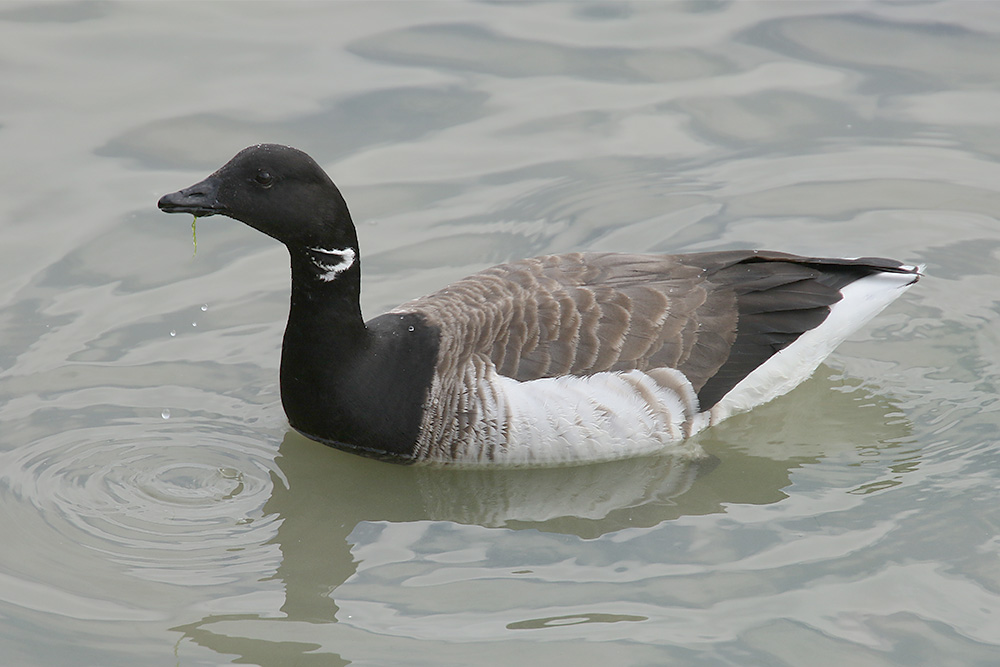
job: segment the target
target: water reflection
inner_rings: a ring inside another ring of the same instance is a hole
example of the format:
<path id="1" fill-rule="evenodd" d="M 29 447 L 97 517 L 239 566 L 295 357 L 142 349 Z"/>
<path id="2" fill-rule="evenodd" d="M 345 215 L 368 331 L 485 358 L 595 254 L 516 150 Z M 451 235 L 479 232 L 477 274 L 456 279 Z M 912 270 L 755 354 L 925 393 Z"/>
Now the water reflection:
<path id="1" fill-rule="evenodd" d="M 362 640 L 343 634 L 359 631 L 422 640 L 434 637 L 458 641 L 469 632 L 484 633 L 478 639 L 500 639 L 511 631 L 568 632 L 571 626 L 626 626 L 652 619 L 635 605 L 556 603 L 534 608 L 527 593 L 509 592 L 569 582 L 584 587 L 592 578 L 632 586 L 664 576 L 702 576 L 716 571 L 721 562 L 740 561 L 744 545 L 721 542 L 686 564 L 676 563 L 697 539 L 689 526 L 677 525 L 674 548 L 660 529 L 654 554 L 634 538 L 685 516 L 726 512 L 732 507 L 773 504 L 785 498 L 792 470 L 824 457 L 873 449 L 889 476 L 905 474 L 914 467 L 892 468 L 897 457 L 913 458 L 896 444 L 907 441 L 909 427 L 892 403 L 823 368 L 820 377 L 763 409 L 764 428 L 751 412 L 707 433 L 699 440 L 707 453 L 703 458 L 644 458 L 589 466 L 528 470 L 459 470 L 394 466 L 322 447 L 294 433 L 287 433 L 280 447 L 272 492 L 263 513 L 281 518 L 274 541 L 282 554 L 274 578 L 284 583 L 283 619 L 246 615 L 213 615 L 176 629 L 201 645 L 228 652 L 241 645 L 244 657 L 263 664 L 281 664 L 262 657 L 279 651 L 285 658 L 321 647 L 346 659 L 352 654 L 333 647 Z M 487 604 L 480 614 L 468 612 L 470 601 L 498 597 L 503 600 Z M 814 422 L 791 418 L 788 412 L 818 408 Z M 264 637 L 295 637 L 303 643 L 264 644 Z M 837 435 L 830 436 L 829 422 L 847 417 Z M 858 534 L 861 540 L 879 540 L 885 530 Z M 235 644 L 235 637 L 254 637 L 254 642 Z M 755 569 L 752 549 L 742 556 Z"/>

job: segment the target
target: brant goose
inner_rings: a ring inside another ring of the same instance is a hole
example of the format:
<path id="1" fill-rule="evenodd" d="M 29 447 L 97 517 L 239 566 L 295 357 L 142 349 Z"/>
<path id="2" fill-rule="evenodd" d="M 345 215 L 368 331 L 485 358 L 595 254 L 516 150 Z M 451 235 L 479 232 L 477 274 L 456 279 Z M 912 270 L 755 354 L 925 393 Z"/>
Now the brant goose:
<path id="1" fill-rule="evenodd" d="M 409 463 L 523 465 L 572 464 L 665 452 L 713 423 L 784 394 L 808 377 L 836 346 L 918 280 L 920 268 L 881 258 L 833 259 L 748 250 L 671 255 L 603 253 L 575 253 L 537 257 L 492 267 L 365 322 L 359 306 L 361 264 L 355 227 L 340 191 L 314 159 L 293 147 L 265 144 L 246 148 L 204 181 L 159 199 L 160 210 L 203 217 L 218 214 L 234 218 L 286 244 L 291 257 L 291 305 L 282 347 L 280 374 L 281 399 L 290 425 L 310 439 L 364 455 Z"/>

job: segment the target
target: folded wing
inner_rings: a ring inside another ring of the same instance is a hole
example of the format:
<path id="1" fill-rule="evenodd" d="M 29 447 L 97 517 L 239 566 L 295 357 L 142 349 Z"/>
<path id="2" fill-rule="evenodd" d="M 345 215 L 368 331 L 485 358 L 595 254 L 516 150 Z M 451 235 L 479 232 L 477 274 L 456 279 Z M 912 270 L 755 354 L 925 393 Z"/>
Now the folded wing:
<path id="1" fill-rule="evenodd" d="M 809 258 L 773 252 L 731 251 L 675 255 L 654 255 L 607 253 L 550 255 L 497 266 L 460 280 L 440 291 L 399 306 L 394 312 L 418 312 L 442 331 L 437 372 L 448 377 L 473 359 L 492 362 L 500 374 L 522 381 L 565 375 L 583 376 L 604 371 L 648 370 L 666 367 L 682 371 L 698 395 L 701 410 L 709 409 L 753 370 L 825 319 L 830 306 L 841 299 L 840 289 L 858 279 L 876 273 L 911 273 L 915 270 L 888 259 L 868 258 L 853 260 Z"/>

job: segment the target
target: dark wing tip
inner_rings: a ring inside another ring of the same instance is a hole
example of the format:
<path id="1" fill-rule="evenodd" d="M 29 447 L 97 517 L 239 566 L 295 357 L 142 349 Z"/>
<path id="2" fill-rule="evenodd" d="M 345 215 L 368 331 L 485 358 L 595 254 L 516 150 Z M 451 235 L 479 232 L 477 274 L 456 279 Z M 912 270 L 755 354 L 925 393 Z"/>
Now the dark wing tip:
<path id="1" fill-rule="evenodd" d="M 922 275 L 922 267 L 905 265 L 895 260 L 873 257 L 852 259 L 808 258 L 776 253 L 755 253 L 742 260 L 725 266 L 714 273 L 708 280 L 735 291 L 738 313 L 737 335 L 726 360 L 719 368 L 697 391 L 702 411 L 710 409 L 737 384 L 776 353 L 795 342 L 802 334 L 817 327 L 825 321 L 831 306 L 841 300 L 843 288 L 859 279 L 882 273 L 909 274 L 914 277 L 907 285 L 914 284 Z"/>

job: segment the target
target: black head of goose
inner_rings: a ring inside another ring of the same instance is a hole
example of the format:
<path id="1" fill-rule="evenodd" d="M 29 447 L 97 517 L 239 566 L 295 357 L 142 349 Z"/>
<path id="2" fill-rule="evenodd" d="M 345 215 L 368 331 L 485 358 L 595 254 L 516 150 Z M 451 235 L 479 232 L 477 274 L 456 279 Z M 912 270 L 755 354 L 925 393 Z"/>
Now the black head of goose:
<path id="1" fill-rule="evenodd" d="M 359 306 L 361 272 L 356 231 L 342 194 L 319 165 L 305 153 L 289 147 L 267 144 L 246 148 L 202 182 L 159 199 L 163 212 L 231 216 L 287 245 L 291 260 L 291 306 L 282 348 L 280 378 L 282 402 L 290 425 L 311 439 L 369 456 L 414 463 L 529 465 L 580 463 L 669 451 L 706 426 L 782 395 L 806 379 L 836 346 L 918 280 L 919 268 L 882 258 L 828 259 L 759 251 L 731 251 L 673 255 L 577 253 L 537 257 L 492 267 L 365 322 Z"/>

